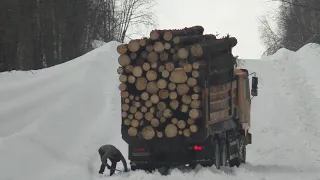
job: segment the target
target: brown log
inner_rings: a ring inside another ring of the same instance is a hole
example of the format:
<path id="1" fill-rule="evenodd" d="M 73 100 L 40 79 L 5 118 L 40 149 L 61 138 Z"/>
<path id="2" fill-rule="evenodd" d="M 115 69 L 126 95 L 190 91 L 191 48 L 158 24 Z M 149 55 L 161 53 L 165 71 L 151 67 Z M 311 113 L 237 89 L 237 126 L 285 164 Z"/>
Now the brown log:
<path id="1" fill-rule="evenodd" d="M 192 100 L 198 100 L 200 98 L 199 94 L 193 94 L 191 97 Z"/>
<path id="2" fill-rule="evenodd" d="M 165 64 L 165 68 L 168 72 L 172 72 L 174 70 L 175 66 L 172 62 L 169 62 Z"/>
<path id="3" fill-rule="evenodd" d="M 148 110 L 146 106 L 142 106 L 140 109 L 140 110 L 142 113 L 146 113 Z"/>
<path id="4" fill-rule="evenodd" d="M 190 130 L 192 133 L 196 133 L 198 131 L 198 127 L 196 125 L 192 125 L 190 126 Z"/>
<path id="5" fill-rule="evenodd" d="M 145 37 L 139 40 L 140 47 L 141 46 L 143 47 L 146 46 L 148 40 L 149 39 Z"/>
<path id="6" fill-rule="evenodd" d="M 165 133 L 166 137 L 171 138 L 177 136 L 178 131 L 177 127 L 173 124 L 168 124 L 165 129 Z"/>
<path id="7" fill-rule="evenodd" d="M 175 90 L 176 88 L 176 84 L 172 82 L 171 81 L 168 85 L 168 89 L 171 91 Z"/>
<path id="8" fill-rule="evenodd" d="M 163 89 L 159 90 L 159 98 L 163 100 L 168 98 L 169 96 L 169 91 L 166 89 Z"/>
<path id="9" fill-rule="evenodd" d="M 188 85 L 184 83 L 185 84 L 178 84 L 176 89 L 177 89 L 178 96 L 179 95 L 181 95 L 179 96 L 184 95 L 188 93 L 190 88 L 189 87 Z"/>
<path id="10" fill-rule="evenodd" d="M 198 78 L 200 74 L 198 70 L 193 70 L 192 73 L 192 77 L 197 78 Z"/>
<path id="11" fill-rule="evenodd" d="M 182 104 L 180 108 L 180 111 L 184 113 L 187 113 L 189 109 L 189 106 L 185 104 Z"/>
<path id="12" fill-rule="evenodd" d="M 212 40 L 207 40 L 200 43 L 195 44 L 191 46 L 190 53 L 191 51 L 192 56 L 197 57 L 203 57 L 205 56 L 203 55 L 216 53 L 222 50 L 226 50 L 230 49 L 236 45 L 237 43 L 237 39 L 233 37 L 229 37 L 220 39 Z"/>
<path id="13" fill-rule="evenodd" d="M 189 118 L 187 121 L 188 124 L 191 125 L 195 124 L 195 119 Z"/>
<path id="14" fill-rule="evenodd" d="M 164 134 L 163 136 L 163 132 L 157 132 L 157 137 L 159 138 L 163 138 Z"/>
<path id="15" fill-rule="evenodd" d="M 124 70 L 127 74 L 128 74 L 132 73 L 134 66 L 130 65 L 129 65 L 125 67 Z"/>
<path id="16" fill-rule="evenodd" d="M 121 44 L 117 46 L 117 52 L 122 55 L 122 54 L 126 54 L 128 50 L 128 44 Z"/>
<path id="17" fill-rule="evenodd" d="M 143 71 L 141 67 L 140 66 L 136 66 L 134 67 L 132 72 L 135 77 L 140 77 L 142 75 Z"/>
<path id="18" fill-rule="evenodd" d="M 145 100 L 145 105 L 148 109 L 149 108 L 153 105 L 152 104 L 151 100 L 147 100 L 146 102 Z"/>
<path id="19" fill-rule="evenodd" d="M 127 82 L 127 76 L 122 74 L 119 76 L 119 81 L 123 83 Z"/>
<path id="20" fill-rule="evenodd" d="M 142 126 L 144 125 L 144 121 L 140 121 L 139 125 Z"/>
<path id="21" fill-rule="evenodd" d="M 138 56 L 137 53 L 130 53 L 130 56 L 131 60 L 135 60 Z"/>
<path id="22" fill-rule="evenodd" d="M 134 115 L 135 119 L 140 120 L 143 118 L 143 113 L 139 111 L 137 111 L 137 113 L 136 111 Z"/>
<path id="23" fill-rule="evenodd" d="M 159 88 L 156 82 L 154 81 L 152 81 L 148 83 L 147 86 L 147 92 L 151 93 L 149 94 L 154 94 L 158 93 L 159 89 Z"/>
<path id="24" fill-rule="evenodd" d="M 131 136 L 136 136 L 138 132 L 137 128 L 131 127 L 128 129 L 128 135 Z"/>
<path id="25" fill-rule="evenodd" d="M 157 82 L 157 87 L 158 85 L 159 89 L 165 89 L 167 86 L 167 81 L 164 79 L 159 79 Z"/>
<path id="26" fill-rule="evenodd" d="M 129 119 L 124 119 L 124 123 L 126 126 L 130 126 L 131 124 L 131 120 Z"/>
<path id="27" fill-rule="evenodd" d="M 158 65 L 157 63 L 152 63 L 151 66 L 151 68 L 156 69 Z"/>
<path id="28" fill-rule="evenodd" d="M 170 72 L 166 70 L 163 70 L 162 73 L 162 77 L 164 78 L 168 78 L 170 76 Z"/>
<path id="29" fill-rule="evenodd" d="M 177 124 L 178 128 L 180 129 L 184 129 L 186 126 L 186 122 L 183 120 L 179 120 Z"/>
<path id="30" fill-rule="evenodd" d="M 139 40 L 130 40 L 128 44 L 128 49 L 132 52 L 137 52 L 140 48 Z"/>
<path id="31" fill-rule="evenodd" d="M 165 102 L 159 102 L 157 105 L 157 109 L 160 111 L 164 111 L 167 107 Z"/>
<path id="32" fill-rule="evenodd" d="M 169 59 L 169 55 L 166 51 L 162 51 L 159 56 L 160 57 L 160 61 L 167 61 Z"/>
<path id="33" fill-rule="evenodd" d="M 191 108 L 195 109 L 199 109 L 201 105 L 201 101 L 199 100 L 192 100 L 191 104 L 190 105 Z"/>
<path id="34" fill-rule="evenodd" d="M 160 117 L 160 122 L 162 123 L 166 123 L 167 119 L 164 117 Z"/>
<path id="35" fill-rule="evenodd" d="M 128 104 L 122 104 L 121 106 L 121 110 L 124 111 L 128 111 L 130 107 Z"/>
<path id="36" fill-rule="evenodd" d="M 187 59 L 189 55 L 189 51 L 185 48 L 180 48 L 178 51 L 178 57 L 181 59 Z"/>
<path id="37" fill-rule="evenodd" d="M 186 137 L 190 137 L 191 135 L 190 129 L 184 129 L 183 131 L 183 135 Z"/>
<path id="38" fill-rule="evenodd" d="M 152 119 L 150 124 L 154 127 L 158 127 L 160 123 L 158 119 L 154 118 Z"/>
<path id="39" fill-rule="evenodd" d="M 185 64 L 184 64 L 183 68 L 185 72 L 189 73 L 192 72 L 192 64 L 187 63 Z"/>
<path id="40" fill-rule="evenodd" d="M 147 45 L 145 49 L 146 49 L 146 51 L 150 53 L 151 52 L 153 51 L 153 46 L 154 45 L 151 44 Z"/>
<path id="41" fill-rule="evenodd" d="M 204 59 L 203 61 L 197 61 L 192 64 L 194 70 L 195 68 L 196 70 L 199 69 L 207 67 L 207 63 Z"/>
<path id="42" fill-rule="evenodd" d="M 170 107 L 175 110 L 179 107 L 179 101 L 178 101 L 174 99 L 175 100 L 171 100 L 170 103 Z"/>
<path id="43" fill-rule="evenodd" d="M 153 51 L 152 51 L 148 54 L 147 59 L 151 64 L 157 62 L 159 59 L 159 54 L 157 52 Z"/>
<path id="44" fill-rule="evenodd" d="M 203 34 L 204 30 L 205 29 L 201 26 L 193 26 L 191 27 L 187 27 L 183 29 L 170 29 L 156 30 L 152 30 L 150 33 L 150 39 L 155 40 L 157 40 L 161 38 L 161 36 L 164 40 L 169 41 L 174 37 L 177 36 L 186 36 L 195 35 L 199 35 Z"/>
<path id="45" fill-rule="evenodd" d="M 125 98 L 129 97 L 129 93 L 126 91 L 122 91 L 121 93 L 121 97 L 124 98 Z"/>
<path id="46" fill-rule="evenodd" d="M 134 96 L 133 95 L 129 95 L 129 98 L 131 101 L 134 100 Z"/>
<path id="47" fill-rule="evenodd" d="M 187 63 L 188 65 L 188 61 L 186 60 L 180 60 L 178 61 L 179 67 L 184 68 L 186 65 Z"/>
<path id="48" fill-rule="evenodd" d="M 185 83 L 187 81 L 188 77 L 186 73 L 183 68 L 175 68 L 171 73 L 169 80 L 174 83 Z"/>
<path id="49" fill-rule="evenodd" d="M 156 109 L 154 108 L 156 107 L 150 107 L 149 112 L 154 113 Z"/>
<path id="50" fill-rule="evenodd" d="M 117 72 L 118 74 L 122 74 L 124 71 L 122 67 L 118 67 Z"/>
<path id="51" fill-rule="evenodd" d="M 126 65 L 130 65 L 131 61 L 130 57 L 128 55 L 124 54 L 122 56 L 121 54 L 118 58 L 118 63 L 123 67 L 128 66 Z"/>
<path id="52" fill-rule="evenodd" d="M 172 124 L 178 124 L 178 119 L 176 118 L 174 118 L 171 120 Z"/>
<path id="53" fill-rule="evenodd" d="M 170 51 L 171 54 L 173 54 L 177 51 L 173 48 L 171 48 Z"/>
<path id="54" fill-rule="evenodd" d="M 140 98 L 144 101 L 147 101 L 149 98 L 149 93 L 145 92 L 143 92 L 140 97 L 142 97 Z"/>
<path id="55" fill-rule="evenodd" d="M 124 111 L 122 111 L 122 115 L 121 113 L 122 118 L 126 118 L 128 116 L 128 112 Z"/>
<path id="56" fill-rule="evenodd" d="M 129 98 L 125 98 L 124 101 L 125 103 L 129 104 L 130 102 Z"/>
<path id="57" fill-rule="evenodd" d="M 161 65 L 161 66 L 158 67 L 158 72 L 163 72 L 165 69 L 165 67 Z"/>
<path id="58" fill-rule="evenodd" d="M 172 110 L 168 108 L 167 108 L 163 111 L 163 115 L 165 118 L 169 118 L 172 117 L 173 113 L 172 115 Z"/>
<path id="59" fill-rule="evenodd" d="M 133 106 L 130 106 L 129 112 L 132 114 L 135 114 L 137 111 L 137 107 Z"/>
<path id="60" fill-rule="evenodd" d="M 215 40 L 217 36 L 209 34 L 211 35 L 201 35 L 185 36 L 178 36 L 174 38 L 173 39 L 174 44 L 178 44 L 189 45 L 201 42 L 205 40 L 206 39 L 211 39 Z"/>
<path id="61" fill-rule="evenodd" d="M 196 93 L 200 93 L 201 91 L 201 87 L 197 85 L 198 86 L 193 87 L 193 91 Z"/>
<path id="62" fill-rule="evenodd" d="M 178 95 L 177 92 L 173 91 L 171 93 L 170 91 L 169 98 L 173 100 L 177 99 Z"/>
<path id="63" fill-rule="evenodd" d="M 120 83 L 119 88 L 120 91 L 125 91 L 127 87 L 125 83 Z"/>
<path id="64" fill-rule="evenodd" d="M 147 112 L 144 117 L 146 117 L 144 118 L 148 121 L 151 121 L 154 117 L 154 116 L 151 112 Z"/>
<path id="65" fill-rule="evenodd" d="M 159 42 L 155 42 L 154 45 L 154 51 L 158 52 L 159 53 L 164 51 L 164 44 L 163 43 L 158 41 Z"/>
<path id="66" fill-rule="evenodd" d="M 187 95 L 183 95 L 181 99 L 181 100 L 184 104 L 188 104 L 187 105 L 191 103 L 192 99 L 191 100 L 191 96 Z"/>
<path id="67" fill-rule="evenodd" d="M 136 82 L 135 83 L 136 89 L 140 91 L 145 90 L 147 88 L 147 84 L 148 82 L 146 78 L 142 77 L 138 77 Z"/>
<path id="68" fill-rule="evenodd" d="M 143 63 L 142 68 L 144 71 L 149 71 L 151 67 L 149 63 L 148 62 L 144 62 L 146 63 Z"/>
<path id="69" fill-rule="evenodd" d="M 171 48 L 171 44 L 167 42 L 164 44 L 164 49 L 166 50 L 170 50 Z"/>
<path id="70" fill-rule="evenodd" d="M 153 81 L 157 79 L 157 72 L 153 70 L 149 70 L 146 74 L 146 77 L 149 81 Z"/>
<path id="71" fill-rule="evenodd" d="M 174 53 L 172 56 L 172 60 L 175 61 L 179 61 L 180 60 L 178 54 L 179 53 Z"/>
<path id="72" fill-rule="evenodd" d="M 197 85 L 197 80 L 195 78 L 191 77 L 192 78 L 188 78 L 187 82 L 188 86 L 192 88 L 193 87 Z"/>
<path id="73" fill-rule="evenodd" d="M 137 101 L 134 101 L 134 106 L 138 108 L 141 107 L 141 103 Z"/>
<path id="74" fill-rule="evenodd" d="M 178 132 L 179 135 L 182 135 L 183 133 L 182 129 L 181 131 L 180 129 Z"/>
<path id="75" fill-rule="evenodd" d="M 191 109 L 189 112 L 189 117 L 193 119 L 196 119 L 200 117 L 200 111 L 197 109 Z"/>
<path id="76" fill-rule="evenodd" d="M 135 61 L 135 63 L 137 66 L 141 66 L 145 63 L 145 59 L 141 58 L 143 57 L 138 57 Z"/>
<path id="77" fill-rule="evenodd" d="M 159 96 L 157 94 L 153 94 L 150 98 L 150 99 L 153 104 L 157 104 L 159 101 Z"/>
<path id="78" fill-rule="evenodd" d="M 152 126 L 145 126 L 142 130 L 142 137 L 147 140 L 150 140 L 155 136 L 155 132 Z"/>
<path id="79" fill-rule="evenodd" d="M 137 95 L 135 98 L 136 101 L 139 101 L 140 99 L 139 95 L 138 97 Z"/>
<path id="80" fill-rule="evenodd" d="M 156 113 L 156 117 L 159 118 L 163 117 L 163 111 L 157 111 Z"/>

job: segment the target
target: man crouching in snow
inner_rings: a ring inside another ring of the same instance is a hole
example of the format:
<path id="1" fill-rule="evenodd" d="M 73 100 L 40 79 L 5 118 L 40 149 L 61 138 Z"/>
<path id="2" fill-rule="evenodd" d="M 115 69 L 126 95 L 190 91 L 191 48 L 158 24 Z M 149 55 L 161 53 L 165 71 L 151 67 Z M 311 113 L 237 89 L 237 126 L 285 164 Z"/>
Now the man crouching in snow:
<path id="1" fill-rule="evenodd" d="M 100 147 L 98 151 L 102 162 L 99 172 L 101 174 L 103 174 L 106 165 L 109 170 L 110 168 L 110 175 L 111 177 L 114 173 L 116 169 L 117 162 L 118 162 L 121 160 L 124 166 L 125 170 L 125 172 L 128 172 L 127 164 L 122 154 L 115 146 L 111 145 L 104 145 Z M 107 162 L 107 160 L 108 158 L 111 162 L 112 163 L 110 167 Z"/>

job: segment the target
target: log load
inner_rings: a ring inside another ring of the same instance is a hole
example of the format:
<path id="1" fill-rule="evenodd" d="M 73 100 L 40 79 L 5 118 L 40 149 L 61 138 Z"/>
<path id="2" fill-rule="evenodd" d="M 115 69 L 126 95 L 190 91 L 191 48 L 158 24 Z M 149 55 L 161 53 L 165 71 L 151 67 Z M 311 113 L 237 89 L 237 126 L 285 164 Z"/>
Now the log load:
<path id="1" fill-rule="evenodd" d="M 203 34 L 204 30 L 203 26 L 195 26 L 182 29 L 154 30 L 150 31 L 150 38 L 134 39 L 125 44 L 121 44 L 116 48 L 119 54 L 118 61 L 120 67 L 116 70 L 119 75 L 119 89 L 121 92 L 121 107 L 122 125 L 126 130 L 128 135 L 132 137 L 139 137 L 147 140 L 169 138 L 173 138 L 178 136 L 191 137 L 199 131 L 202 121 L 203 116 L 202 112 L 203 98 L 202 91 L 204 78 L 208 77 L 208 68 L 211 63 L 215 63 L 215 59 L 216 54 L 223 53 L 231 54 L 230 49 L 235 46 L 237 42 L 235 38 L 227 38 L 217 39 L 216 35 L 208 34 Z M 223 62 L 220 57 L 219 64 L 214 66 L 217 70 L 220 66 L 232 70 L 235 67 L 228 62 Z"/>

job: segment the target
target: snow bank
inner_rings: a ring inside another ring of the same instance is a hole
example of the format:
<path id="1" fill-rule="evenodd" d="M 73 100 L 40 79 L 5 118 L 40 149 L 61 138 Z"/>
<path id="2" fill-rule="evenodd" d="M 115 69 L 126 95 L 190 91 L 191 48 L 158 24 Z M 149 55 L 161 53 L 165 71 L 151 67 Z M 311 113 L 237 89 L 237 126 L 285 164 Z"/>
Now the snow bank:
<path id="1" fill-rule="evenodd" d="M 248 163 L 238 168 L 223 168 L 220 172 L 213 167 L 207 168 L 198 167 L 195 171 L 182 172 L 174 169 L 169 176 L 163 177 L 157 172 L 149 174 L 140 171 L 123 174 L 117 173 L 112 177 L 98 176 L 100 162 L 97 150 L 101 144 L 110 143 L 115 145 L 127 156 L 127 146 L 121 138 L 120 127 L 120 97 L 118 89 L 117 59 L 116 46 L 120 43 L 110 42 L 81 57 L 57 66 L 32 72 L 22 72 L 0 73 L 0 180 L 23 180 L 46 179 L 72 180 L 125 179 L 186 179 L 217 179 L 221 180 L 232 179 L 238 180 L 243 179 L 249 180 L 254 179 L 272 180 L 288 178 L 293 179 L 319 179 L 320 166 L 319 135 L 318 93 L 320 88 L 314 68 L 318 66 L 318 47 L 313 44 L 308 45 L 296 52 L 281 49 L 277 53 L 262 60 L 246 60 L 244 68 L 248 68 L 250 72 L 256 71 L 259 78 L 259 96 L 252 100 L 252 124 L 253 144 L 248 147 Z M 123 169 L 120 162 L 117 169 Z"/>

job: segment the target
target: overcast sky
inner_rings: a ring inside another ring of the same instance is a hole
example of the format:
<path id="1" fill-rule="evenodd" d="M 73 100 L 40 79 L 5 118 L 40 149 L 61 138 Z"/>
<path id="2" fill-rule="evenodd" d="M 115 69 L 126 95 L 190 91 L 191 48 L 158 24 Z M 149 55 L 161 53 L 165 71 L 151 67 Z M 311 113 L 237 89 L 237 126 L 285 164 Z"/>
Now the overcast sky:
<path id="1" fill-rule="evenodd" d="M 200 25 L 204 27 L 206 34 L 214 34 L 219 33 L 221 37 L 228 33 L 238 39 L 238 43 L 233 52 L 234 55 L 239 55 L 240 58 L 252 58 L 256 59 L 260 58 L 264 49 L 262 42 L 260 42 L 258 28 L 258 19 L 261 15 L 268 14 L 277 7 L 277 4 L 268 0 L 157 0 L 157 5 L 155 8 L 155 12 L 157 16 L 158 29 L 179 29 L 187 26 Z"/>

